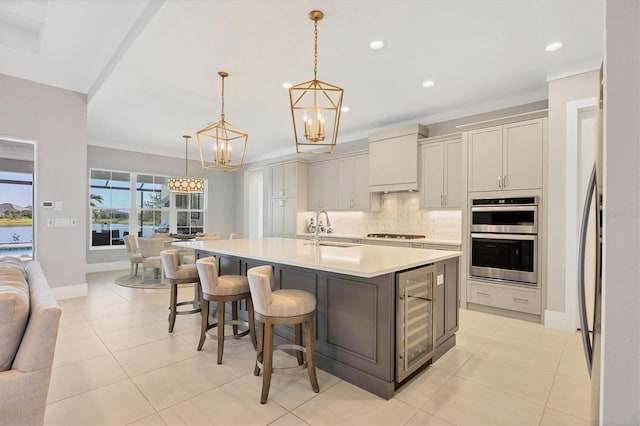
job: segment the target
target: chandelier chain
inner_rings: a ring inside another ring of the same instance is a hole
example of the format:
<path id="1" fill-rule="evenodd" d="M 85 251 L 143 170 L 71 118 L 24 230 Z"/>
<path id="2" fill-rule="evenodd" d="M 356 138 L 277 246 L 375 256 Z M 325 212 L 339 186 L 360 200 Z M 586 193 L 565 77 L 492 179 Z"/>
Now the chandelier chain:
<path id="1" fill-rule="evenodd" d="M 314 19 L 314 80 L 317 80 L 317 73 L 318 53 L 317 41 L 318 39 L 318 18 Z"/>
<path id="2" fill-rule="evenodd" d="M 189 136 L 184 136 L 185 140 L 185 177 L 189 178 L 188 177 L 188 144 Z"/>
<path id="3" fill-rule="evenodd" d="M 221 119 L 224 120 L 224 115 L 225 117 L 224 110 L 224 76 L 222 76 L 221 95 Z"/>

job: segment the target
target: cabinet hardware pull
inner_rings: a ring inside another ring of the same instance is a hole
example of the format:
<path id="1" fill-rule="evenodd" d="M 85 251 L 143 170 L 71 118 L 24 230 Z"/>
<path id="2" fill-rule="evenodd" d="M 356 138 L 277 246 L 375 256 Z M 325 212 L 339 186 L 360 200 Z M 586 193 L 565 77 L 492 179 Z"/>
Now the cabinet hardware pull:
<path id="1" fill-rule="evenodd" d="M 446 206 L 448 203 L 448 197 L 445 193 L 444 197 L 444 201 L 443 206 Z"/>
<path id="2" fill-rule="evenodd" d="M 507 188 L 508 184 L 507 177 L 507 175 L 504 175 L 503 178 L 503 188 Z"/>
<path id="3" fill-rule="evenodd" d="M 513 299 L 515 302 L 522 303 L 527 303 L 528 305 L 529 301 L 529 300 L 521 298 L 514 297 Z"/>
<path id="4" fill-rule="evenodd" d="M 478 296 L 489 297 L 490 297 L 490 294 L 482 292 L 478 292 L 476 293 Z"/>
<path id="5" fill-rule="evenodd" d="M 498 183 L 499 188 L 502 188 L 502 176 L 498 175 L 500 176 L 497 177 Z"/>

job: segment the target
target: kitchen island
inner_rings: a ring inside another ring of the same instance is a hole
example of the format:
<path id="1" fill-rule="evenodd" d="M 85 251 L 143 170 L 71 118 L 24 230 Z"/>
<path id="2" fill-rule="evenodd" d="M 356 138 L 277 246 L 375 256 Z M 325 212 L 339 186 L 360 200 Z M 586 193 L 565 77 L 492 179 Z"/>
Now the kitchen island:
<path id="1" fill-rule="evenodd" d="M 458 306 L 459 292 L 458 259 L 461 253 L 456 251 L 403 248 L 322 242 L 318 247 L 309 241 L 277 238 L 182 242 L 173 245 L 196 250 L 196 258 L 216 255 L 220 274 L 244 274 L 252 267 L 268 264 L 273 266 L 276 289 L 301 289 L 314 294 L 318 301 L 315 321 L 316 337 L 316 363 L 318 367 L 386 399 L 392 398 L 396 387 L 406 379 L 402 372 L 413 362 L 402 348 L 412 346 L 402 336 L 414 334 L 411 330 L 406 334 L 403 322 L 408 318 L 399 314 L 409 299 L 425 304 L 425 310 L 417 319 L 425 339 L 429 339 L 430 345 L 419 348 L 421 366 L 434 361 L 455 345 L 455 333 L 458 327 Z M 402 276 L 420 277 L 428 291 L 418 297 L 404 297 L 398 290 Z M 282 327 L 275 333 L 285 340 L 293 341 L 293 329 Z"/>

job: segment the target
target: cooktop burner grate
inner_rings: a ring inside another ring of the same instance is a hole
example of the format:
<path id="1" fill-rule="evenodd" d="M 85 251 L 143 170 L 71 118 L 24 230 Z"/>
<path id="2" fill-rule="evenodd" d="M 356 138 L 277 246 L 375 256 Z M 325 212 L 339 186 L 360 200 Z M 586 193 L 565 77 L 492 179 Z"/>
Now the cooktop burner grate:
<path id="1" fill-rule="evenodd" d="M 423 235 L 400 234 L 375 233 L 371 233 L 373 234 L 367 234 L 367 237 L 372 238 L 377 238 L 398 239 L 422 239 L 426 237 Z"/>

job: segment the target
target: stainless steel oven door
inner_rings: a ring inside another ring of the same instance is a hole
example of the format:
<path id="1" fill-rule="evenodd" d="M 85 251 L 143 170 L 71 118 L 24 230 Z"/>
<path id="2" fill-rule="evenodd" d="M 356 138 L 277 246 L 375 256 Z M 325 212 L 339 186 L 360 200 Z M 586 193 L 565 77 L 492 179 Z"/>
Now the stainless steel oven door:
<path id="1" fill-rule="evenodd" d="M 526 205 L 522 206 L 512 205 L 506 206 L 471 206 L 471 232 L 515 233 L 528 234 L 537 234 L 537 205 Z"/>
<path id="2" fill-rule="evenodd" d="M 470 274 L 473 277 L 513 281 L 525 285 L 536 285 L 537 281 L 537 235 L 498 234 L 472 233 L 471 238 Z"/>

